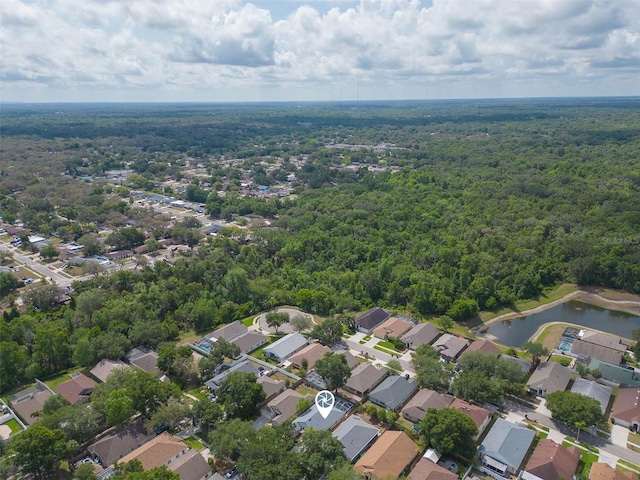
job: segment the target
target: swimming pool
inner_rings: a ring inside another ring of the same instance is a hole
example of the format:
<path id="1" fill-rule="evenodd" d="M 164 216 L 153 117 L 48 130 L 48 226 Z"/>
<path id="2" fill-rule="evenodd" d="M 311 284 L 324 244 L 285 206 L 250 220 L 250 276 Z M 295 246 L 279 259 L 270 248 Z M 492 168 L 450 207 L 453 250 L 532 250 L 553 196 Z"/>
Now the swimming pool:
<path id="1" fill-rule="evenodd" d="M 573 340 L 573 339 L 562 338 L 558 344 L 557 349 L 562 350 L 560 351 L 566 352 L 571 351 Z"/>

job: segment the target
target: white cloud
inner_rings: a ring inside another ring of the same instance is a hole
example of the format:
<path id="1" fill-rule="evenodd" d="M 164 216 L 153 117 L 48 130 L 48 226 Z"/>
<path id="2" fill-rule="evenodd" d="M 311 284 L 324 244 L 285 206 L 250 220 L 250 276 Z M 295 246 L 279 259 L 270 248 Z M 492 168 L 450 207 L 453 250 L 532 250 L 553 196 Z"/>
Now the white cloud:
<path id="1" fill-rule="evenodd" d="M 0 17 L 0 76 L 4 100 L 112 100 L 127 92 L 136 100 L 214 100 L 380 98 L 499 96 L 504 95 L 640 95 L 634 76 L 640 74 L 640 11 L 635 0 L 608 1 L 506 0 L 374 0 L 317 2 L 269 0 L 118 0 L 4 0 Z"/>

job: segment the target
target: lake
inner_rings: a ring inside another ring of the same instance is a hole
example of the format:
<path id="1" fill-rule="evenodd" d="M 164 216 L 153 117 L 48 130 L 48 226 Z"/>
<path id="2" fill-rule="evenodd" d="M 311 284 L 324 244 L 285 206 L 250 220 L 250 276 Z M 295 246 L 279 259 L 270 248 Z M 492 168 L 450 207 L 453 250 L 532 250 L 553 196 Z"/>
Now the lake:
<path id="1" fill-rule="evenodd" d="M 526 342 L 538 329 L 541 325 L 551 322 L 566 322 L 598 330 L 630 339 L 632 330 L 640 327 L 640 316 L 632 315 L 628 313 L 611 310 L 577 301 L 569 301 L 562 304 L 532 315 L 520 317 L 495 323 L 491 325 L 485 333 L 495 336 L 501 344 L 508 346 L 519 346 Z"/>

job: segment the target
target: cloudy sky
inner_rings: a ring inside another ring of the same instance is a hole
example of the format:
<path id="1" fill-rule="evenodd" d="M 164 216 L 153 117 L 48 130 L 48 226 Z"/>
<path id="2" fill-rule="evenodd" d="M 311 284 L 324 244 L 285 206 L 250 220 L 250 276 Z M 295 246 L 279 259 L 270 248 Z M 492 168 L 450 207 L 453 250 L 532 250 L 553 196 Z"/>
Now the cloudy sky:
<path id="1" fill-rule="evenodd" d="M 50 102 L 63 101 L 117 101 L 208 102 L 235 101 L 413 99 L 560 96 L 617 96 L 640 95 L 640 0 L 184 0 L 1 0 L 0 9 L 0 92 L 2 101 Z"/>

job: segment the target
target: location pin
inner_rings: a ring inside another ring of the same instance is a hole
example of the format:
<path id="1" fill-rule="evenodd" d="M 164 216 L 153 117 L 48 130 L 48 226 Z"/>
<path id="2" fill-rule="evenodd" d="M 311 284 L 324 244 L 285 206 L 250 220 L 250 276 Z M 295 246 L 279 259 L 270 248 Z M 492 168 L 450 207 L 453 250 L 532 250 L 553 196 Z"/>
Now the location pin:
<path id="1" fill-rule="evenodd" d="M 315 401 L 318 411 L 325 420 L 330 413 L 334 405 L 335 401 L 334 395 L 328 390 L 323 390 L 318 393 L 315 398 Z"/>

